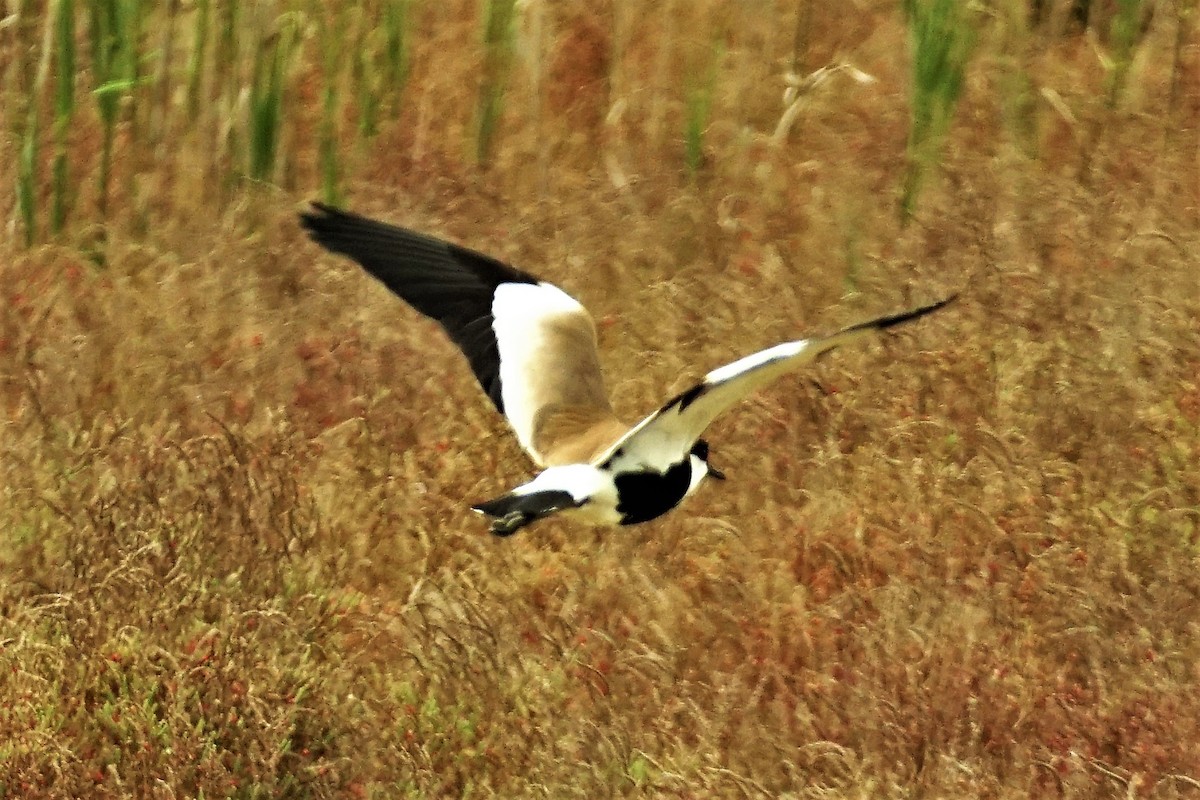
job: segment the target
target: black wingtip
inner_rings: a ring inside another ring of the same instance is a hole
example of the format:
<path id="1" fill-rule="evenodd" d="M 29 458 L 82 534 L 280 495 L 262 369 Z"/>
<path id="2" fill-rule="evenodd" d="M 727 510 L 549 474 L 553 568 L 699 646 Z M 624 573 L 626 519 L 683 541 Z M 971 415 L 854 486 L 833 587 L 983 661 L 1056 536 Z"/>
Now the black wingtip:
<path id="1" fill-rule="evenodd" d="M 324 226 L 333 219 L 350 216 L 348 213 L 334 206 L 314 200 L 309 202 L 310 208 L 299 213 L 301 225 L 309 234 L 315 238 Z"/>
<path id="2" fill-rule="evenodd" d="M 937 302 L 893 315 L 880 318 L 849 327 L 845 331 L 850 331 L 870 329 L 882 330 L 917 319 L 940 309 L 956 301 L 959 295 L 955 293 Z"/>

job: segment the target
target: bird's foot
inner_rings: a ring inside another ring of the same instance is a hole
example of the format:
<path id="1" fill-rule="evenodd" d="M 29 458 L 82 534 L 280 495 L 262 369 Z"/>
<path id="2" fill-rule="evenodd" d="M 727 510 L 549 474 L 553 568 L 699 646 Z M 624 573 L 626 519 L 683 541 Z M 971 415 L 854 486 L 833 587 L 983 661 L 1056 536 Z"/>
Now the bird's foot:
<path id="1" fill-rule="evenodd" d="M 531 521 L 529 517 L 520 511 L 513 511 L 493 521 L 490 526 L 490 531 L 497 536 L 506 537 L 511 535 Z"/>

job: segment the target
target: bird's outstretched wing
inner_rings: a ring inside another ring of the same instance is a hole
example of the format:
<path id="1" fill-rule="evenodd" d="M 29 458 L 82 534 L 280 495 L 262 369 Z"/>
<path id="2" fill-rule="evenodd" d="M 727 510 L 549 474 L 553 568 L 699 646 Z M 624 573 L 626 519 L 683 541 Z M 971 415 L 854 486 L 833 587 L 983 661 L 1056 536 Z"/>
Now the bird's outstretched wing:
<path id="1" fill-rule="evenodd" d="M 614 458 L 638 463 L 656 469 L 664 469 L 688 452 L 704 431 L 718 416 L 738 401 L 786 373 L 812 362 L 824 353 L 880 331 L 921 317 L 945 306 L 956 298 L 952 296 L 936 303 L 851 326 L 829 336 L 785 342 L 710 371 L 703 380 L 675 397 L 632 428 L 625 436 L 592 462 L 602 466 Z"/>
<path id="2" fill-rule="evenodd" d="M 626 429 L 615 420 L 604 388 L 597 351 L 594 323 L 584 308 L 561 289 L 487 255 L 439 239 L 314 202 L 312 211 L 301 214 L 301 223 L 315 241 L 330 251 L 350 257 L 416 310 L 439 322 L 467 358 L 482 388 L 511 425 L 524 449 L 542 466 L 553 459 L 554 450 L 578 431 L 599 423 L 622 433 Z"/>

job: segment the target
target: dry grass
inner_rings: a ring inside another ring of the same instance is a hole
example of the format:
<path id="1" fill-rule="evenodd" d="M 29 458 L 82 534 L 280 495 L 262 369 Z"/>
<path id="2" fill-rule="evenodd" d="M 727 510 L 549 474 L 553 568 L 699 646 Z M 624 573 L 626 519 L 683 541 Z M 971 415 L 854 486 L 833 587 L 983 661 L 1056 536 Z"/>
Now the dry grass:
<path id="1" fill-rule="evenodd" d="M 68 145 L 78 192 L 63 236 L 25 250 L 14 197 L 0 197 L 10 235 L 0 244 L 0 797 L 732 797 L 1200 797 L 1200 161 L 1200 45 L 1194 3 L 1157 4 L 1116 99 L 1102 59 L 1106 38 L 1074 31 L 1067 2 L 1041 4 L 1050 21 L 1030 29 L 1015 5 L 997 4 L 986 17 L 944 152 L 904 230 L 897 219 L 907 133 L 905 27 L 899 4 L 860 0 L 851 12 L 816 3 L 799 32 L 791 3 L 526 3 L 488 167 L 476 166 L 473 122 L 483 55 L 477 2 L 411 3 L 406 93 L 386 108 L 377 137 L 342 143 L 351 206 L 464 241 L 559 281 L 595 311 L 618 411 L 633 418 L 707 369 L 760 346 L 962 290 L 957 306 L 874 347 L 842 354 L 749 400 L 710 431 L 715 463 L 731 476 L 660 522 L 609 532 L 549 522 L 499 541 L 465 507 L 528 477 L 531 468 L 442 335 L 348 265 L 304 242 L 293 213 L 321 184 L 322 48 L 303 24 L 286 88 L 276 190 L 235 180 L 236 158 L 186 127 L 187 91 L 167 90 L 175 116 L 154 114 L 155 82 L 117 128 L 106 224 L 95 188 L 104 127 L 81 99 Z M 17 45 L 44 29 L 39 15 L 0 28 L 5 104 L 24 107 L 35 62 Z M 781 126 L 784 69 L 846 62 L 876 79 L 858 83 L 846 69 L 804 89 L 789 126 Z M 716 60 L 701 139 L 687 100 L 698 70 Z M 358 93 L 344 91 L 337 132 L 353 136 Z M 14 171 L 21 138 L 0 137 L 0 164 Z M 205 73 L 198 84 L 217 98 L 231 75 Z M 233 108 L 199 104 L 197 130 Z M 183 3 L 176 24 L 190 32 L 195 8 Z"/>

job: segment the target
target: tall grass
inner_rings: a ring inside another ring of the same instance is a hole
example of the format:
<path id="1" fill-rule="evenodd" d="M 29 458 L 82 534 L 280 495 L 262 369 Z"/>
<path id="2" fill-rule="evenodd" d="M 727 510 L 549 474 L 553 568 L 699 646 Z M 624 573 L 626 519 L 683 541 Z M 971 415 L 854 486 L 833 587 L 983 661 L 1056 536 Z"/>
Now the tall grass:
<path id="1" fill-rule="evenodd" d="M 491 160 L 497 129 L 503 110 L 503 101 L 512 63 L 515 32 L 515 0 L 485 0 L 483 41 L 484 49 L 484 61 L 476 108 L 476 159 L 483 166 Z"/>
<path id="2" fill-rule="evenodd" d="M 1140 36 L 1140 26 L 1142 21 L 1144 0 L 1117 0 L 1115 14 L 1110 24 L 1111 62 L 1108 66 L 1107 87 L 1107 103 L 1110 108 L 1115 108 L 1129 72 Z"/>
<path id="3" fill-rule="evenodd" d="M 52 178 L 51 233 L 58 234 L 65 226 L 71 188 L 68 179 L 68 136 L 75 109 L 75 0 L 59 0 L 55 9 L 56 47 L 56 78 L 54 132 L 55 148 Z"/>
<path id="4" fill-rule="evenodd" d="M 212 20 L 211 0 L 197 0 L 193 12 L 194 16 L 192 34 L 192 39 L 186 66 L 186 105 L 188 122 L 194 124 L 198 116 L 201 104 L 202 85 L 206 62 L 207 47 Z"/>
<path id="5" fill-rule="evenodd" d="M 31 104 L 26 116 L 26 122 L 21 139 L 17 168 L 17 204 L 24 231 L 24 240 L 27 247 L 34 243 L 37 233 L 37 171 L 39 151 L 38 145 L 40 130 L 38 113 L 36 104 Z"/>
<path id="6" fill-rule="evenodd" d="M 724 49 L 718 40 L 706 49 L 704 65 L 698 69 L 689 70 L 686 80 L 684 124 L 684 156 L 686 169 L 691 178 L 696 178 L 704 164 L 705 133 L 709 124 L 719 68 Z"/>
<path id="7" fill-rule="evenodd" d="M 260 39 L 267 34 L 259 30 L 257 26 L 248 23 L 243 26 L 243 3 L 239 0 L 229 0 L 219 5 L 218 36 L 213 62 L 217 72 L 217 85 L 231 97 L 240 90 L 239 59 L 240 40 L 238 33 L 244 26 L 249 34 L 259 33 Z"/>
<path id="8" fill-rule="evenodd" d="M 904 8 L 908 29 L 911 64 L 910 121 L 906 150 L 907 162 L 900 203 L 901 224 L 907 224 L 914 212 L 917 198 L 927 173 L 937 163 L 942 142 L 948 130 L 962 90 L 966 68 L 976 41 L 966 5 L 958 0 L 905 0 Z"/>
<path id="9" fill-rule="evenodd" d="M 243 156 L 246 127 L 239 125 L 239 104 L 245 88 L 244 52 L 243 39 L 256 41 L 260 47 L 269 33 L 261 28 L 259 16 L 244 11 L 242 0 L 228 0 L 216 6 L 216 34 L 211 63 L 211 90 L 205 102 L 209 104 L 211 116 L 209 120 L 212 148 L 207 159 L 220 192 L 221 203 L 231 199 L 236 177 L 247 170 Z"/>
<path id="10" fill-rule="evenodd" d="M 156 55 L 157 61 L 154 78 L 155 87 L 152 108 L 147 116 L 152 120 L 151 133 L 153 147 L 157 149 L 162 142 L 171 132 L 175 119 L 173 94 L 177 78 L 176 55 L 178 44 L 178 18 L 180 14 L 182 0 L 166 0 L 161 25 L 161 34 Z"/>
<path id="11" fill-rule="evenodd" d="M 1173 50 L 1173 65 L 1171 76 L 1169 95 L 1169 106 L 1172 113 L 1177 110 L 1183 84 L 1183 76 L 1189 70 L 1185 61 L 1185 53 L 1190 37 L 1194 36 L 1196 26 L 1194 21 L 1200 8 L 1200 3 L 1195 0 L 1181 0 L 1176 5 L 1176 32 Z"/>
<path id="12" fill-rule="evenodd" d="M 376 22 L 366 17 L 366 8 L 357 15 L 357 25 L 359 32 L 354 75 L 359 116 L 358 133 L 360 140 L 368 140 L 377 134 L 383 114 L 395 115 L 398 111 L 409 68 L 409 49 L 411 45 L 409 34 L 411 15 L 409 0 L 384 0 L 380 9 L 380 19 Z"/>
<path id="13" fill-rule="evenodd" d="M 331 18 L 325 23 L 321 40 L 323 71 L 323 80 L 318 150 L 321 191 L 322 198 L 325 202 L 336 205 L 340 202 L 339 179 L 339 161 L 338 154 L 340 143 L 338 128 L 338 114 L 340 107 L 338 100 L 340 76 L 342 71 L 344 38 L 346 31 L 346 18 L 344 13 L 334 11 Z"/>
<path id="14" fill-rule="evenodd" d="M 108 215 L 113 153 L 117 125 L 122 99 L 131 96 L 138 79 L 138 43 L 142 9 L 139 0 L 94 0 L 90 4 L 90 31 L 93 75 L 96 85 L 92 93 L 95 98 L 102 126 L 101 158 L 98 176 L 98 209 L 102 219 Z"/>
<path id="15" fill-rule="evenodd" d="M 254 57 L 253 76 L 249 96 L 248 149 L 248 173 L 252 180 L 269 181 L 275 176 L 283 124 L 283 106 L 285 90 L 285 80 L 295 45 L 295 16 L 288 14 L 277 21 L 278 29 L 259 41 Z"/>
<path id="16" fill-rule="evenodd" d="M 31 245 L 37 238 L 37 214 L 41 127 L 40 100 L 49 78 L 53 58 L 58 19 L 51 8 L 42 19 L 42 40 L 41 53 L 25 108 L 25 124 L 21 134 L 20 147 L 18 155 L 16 188 L 18 212 L 22 220 L 26 246 Z"/>
<path id="17" fill-rule="evenodd" d="M 1037 151 L 1037 124 L 1038 96 L 1027 65 L 1032 48 L 1028 18 L 1029 12 L 1022 0 L 1007 0 L 998 8 L 997 43 L 1000 70 L 997 82 L 1000 105 L 1009 135 L 1021 153 L 1033 158 Z"/>
<path id="18" fill-rule="evenodd" d="M 381 92 L 387 97 L 388 108 L 394 114 L 398 107 L 406 85 L 411 65 L 411 36 L 412 12 L 410 0 L 385 0 L 383 11 L 383 63 Z"/>
<path id="19" fill-rule="evenodd" d="M 298 174 L 286 149 L 309 120 L 283 105 L 308 75 L 296 59 L 311 57 L 321 75 L 313 135 L 295 142 L 307 176 L 327 199 L 337 199 L 348 165 L 344 162 L 405 111 L 401 102 L 413 65 L 415 16 L 453 25 L 477 6 L 465 0 L 443 12 L 418 14 L 413 0 L 352 0 L 331 4 L 294 0 L 255 4 L 239 0 L 150 3 L 143 0 L 62 1 L 49 3 L 42 20 L 53 20 L 53 82 L 31 92 L 42 101 L 27 103 L 15 127 L 17 213 L 31 242 L 42 214 L 48 232 L 66 226 L 81 182 L 94 183 L 100 218 L 109 216 L 116 147 L 130 148 L 146 135 L 144 122 L 152 120 L 156 131 L 182 131 L 189 151 L 155 153 L 168 160 L 190 158 L 200 163 L 206 184 L 229 189 L 240 175 L 267 182 Z M 947 0 L 906 0 L 903 5 L 911 60 L 910 118 L 900 202 L 901 220 L 910 220 L 929 172 L 936 167 L 962 90 L 965 71 L 976 41 L 969 4 Z M 634 23 L 613 24 L 609 53 L 630 63 L 608 67 L 614 77 L 652 64 L 665 74 L 661 86 L 684 86 L 682 125 L 662 115 L 662 101 L 630 115 L 641 99 L 630 94 L 621 98 L 626 119 L 643 127 L 636 136 L 673 147 L 682 127 L 684 176 L 693 179 L 704 169 L 721 46 L 712 48 L 678 79 L 679 49 L 689 47 L 686 36 L 645 36 Z M 488 0 L 482 4 L 482 36 L 468 51 L 479 63 L 476 93 L 465 92 L 457 101 L 474 122 L 461 148 L 483 166 L 492 162 L 513 62 L 519 7 L 515 0 Z M 1108 101 L 1115 104 L 1132 62 L 1145 0 L 1120 0 L 1112 25 Z M 1034 98 L 1028 73 L 1018 64 L 1003 89 L 1008 114 L 1027 153 L 1035 150 Z M 807 40 L 814 34 L 809 2 L 799 2 L 789 58 L 794 68 L 807 58 Z M 92 111 L 99 122 L 99 157 L 84 147 L 72 151 L 68 135 L 82 114 Z M 144 71 L 156 61 L 156 92 L 140 92 Z M 616 4 L 611 12 L 617 20 L 637 18 L 636 4 Z M 128 158 L 127 178 L 146 165 L 146 159 Z M 1184 42 L 1184 15 L 1195 3 L 1180 3 L 1180 42 Z M 75 102 L 78 91 L 95 99 L 93 110 Z M 189 26 L 182 36 L 171 35 L 177 20 Z M 311 23 L 298 23 L 297 9 L 310 13 Z M 342 18 L 354 20 L 350 43 Z M 159 29 L 164 31 L 160 41 L 142 42 Z M 684 18 L 690 13 L 686 5 L 671 5 Z M 175 86 L 185 100 L 172 107 Z M 80 70 L 79 60 L 90 57 L 90 70 Z M 712 15 L 697 5 L 696 19 Z M 227 190 L 213 202 L 229 200 Z"/>
<path id="20" fill-rule="evenodd" d="M 28 244 L 36 240 L 40 226 L 53 233 L 67 225 L 84 180 L 91 185 L 98 218 L 108 220 L 115 197 L 134 197 L 135 181 L 151 163 L 176 163 L 190 157 L 200 164 L 175 175 L 193 175 L 204 187 L 203 196 L 219 204 L 227 202 L 239 176 L 263 183 L 296 174 L 287 148 L 299 119 L 284 106 L 305 72 L 296 68 L 306 49 L 314 45 L 327 78 L 321 91 L 316 136 L 298 145 L 318 150 L 316 177 L 326 199 L 336 199 L 346 144 L 369 141 L 398 114 L 411 66 L 413 7 L 411 0 L 356 0 L 332 5 L 291 0 L 250 5 L 242 0 L 149 3 L 142 0 L 62 0 L 14 17 L 12 30 L 39 28 L 41 47 L 7 48 L 6 92 L 24 101 L 11 129 L 16 143 L 13 162 L 15 206 Z M 488 27 L 492 81 L 485 90 L 483 151 L 487 151 L 499 109 L 507 63 L 515 5 L 499 3 Z M 98 136 L 75 149 L 70 141 L 82 113 L 76 95 L 88 96 Z M 25 78 L 28 54 L 38 57 L 37 79 Z M 155 204 L 161 191 L 138 194 L 140 204 Z M 159 188 L 184 185 L 161 171 Z M 138 150 L 141 140 L 154 145 L 153 162 Z M 340 122 L 353 112 L 357 125 L 343 133 Z M 344 19 L 354 19 L 353 42 L 346 41 Z M 163 149 L 163 141 L 176 133 L 180 140 Z"/>

